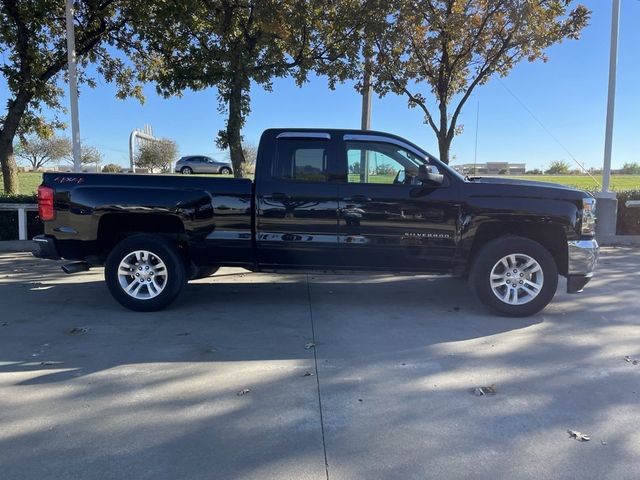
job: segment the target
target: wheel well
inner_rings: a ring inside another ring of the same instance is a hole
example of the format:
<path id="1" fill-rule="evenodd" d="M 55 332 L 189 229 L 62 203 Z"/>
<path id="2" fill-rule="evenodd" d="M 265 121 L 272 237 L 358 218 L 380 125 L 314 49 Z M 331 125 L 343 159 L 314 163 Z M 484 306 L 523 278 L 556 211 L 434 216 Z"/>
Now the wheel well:
<path id="1" fill-rule="evenodd" d="M 479 250 L 487 243 L 497 238 L 508 235 L 513 235 L 528 238 L 539 243 L 549 251 L 555 260 L 558 270 L 561 275 L 566 275 L 568 268 L 568 258 L 566 234 L 562 226 L 557 224 L 519 223 L 499 222 L 501 223 L 487 223 L 480 226 L 475 235 L 469 258 L 473 259 Z"/>
<path id="2" fill-rule="evenodd" d="M 98 228 L 98 245 L 101 257 L 105 258 L 114 246 L 126 237 L 136 234 L 143 233 L 159 234 L 179 241 L 184 239 L 185 230 L 182 222 L 177 216 L 149 213 L 118 213 L 114 214 L 105 214 L 100 220 Z"/>

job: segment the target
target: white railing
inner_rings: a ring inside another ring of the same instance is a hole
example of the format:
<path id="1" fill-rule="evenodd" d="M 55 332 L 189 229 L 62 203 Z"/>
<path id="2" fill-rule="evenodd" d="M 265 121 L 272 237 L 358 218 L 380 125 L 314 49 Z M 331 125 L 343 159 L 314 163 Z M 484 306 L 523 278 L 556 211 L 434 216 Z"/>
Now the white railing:
<path id="1" fill-rule="evenodd" d="M 625 206 L 629 208 L 640 208 L 640 200 L 629 200 L 625 202 Z"/>
<path id="2" fill-rule="evenodd" d="M 38 211 L 38 204 L 6 203 L 0 203 L 0 211 L 18 211 L 18 228 L 19 240 L 27 240 L 27 218 L 26 211 Z"/>

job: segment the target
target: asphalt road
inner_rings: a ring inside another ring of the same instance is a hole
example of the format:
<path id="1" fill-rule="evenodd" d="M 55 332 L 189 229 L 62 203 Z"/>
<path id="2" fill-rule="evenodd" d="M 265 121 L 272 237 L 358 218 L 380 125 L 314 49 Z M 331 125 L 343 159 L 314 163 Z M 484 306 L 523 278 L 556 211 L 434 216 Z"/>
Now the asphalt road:
<path id="1" fill-rule="evenodd" d="M 624 359 L 640 359 L 640 249 L 604 249 L 597 276 L 582 295 L 566 295 L 562 281 L 554 302 L 540 315 L 525 319 L 493 317 L 472 300 L 463 281 L 439 277 L 266 275 L 227 269 L 212 278 L 191 283 L 173 307 L 160 313 L 142 314 L 124 310 L 109 297 L 100 269 L 68 277 L 61 273 L 57 262 L 39 261 L 26 254 L 0 254 L 0 479 L 398 479 L 453 478 L 494 479 L 640 479 L 640 365 Z M 496 384 L 496 395 L 476 397 L 472 388 Z M 587 443 L 569 437 L 568 428 L 591 436 Z"/>

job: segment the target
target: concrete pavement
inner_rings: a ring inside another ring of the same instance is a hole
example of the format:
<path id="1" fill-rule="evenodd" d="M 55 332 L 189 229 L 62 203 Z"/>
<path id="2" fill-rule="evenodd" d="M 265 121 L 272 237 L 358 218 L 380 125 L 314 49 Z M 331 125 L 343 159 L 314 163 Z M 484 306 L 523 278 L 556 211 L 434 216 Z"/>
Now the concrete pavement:
<path id="1" fill-rule="evenodd" d="M 597 275 L 582 295 L 565 295 L 563 281 L 553 303 L 543 313 L 527 319 L 509 319 L 492 316 L 473 301 L 463 281 L 440 277 L 271 275 L 225 269 L 214 277 L 191 283 L 177 302 L 167 311 L 145 315 L 124 310 L 109 297 L 100 269 L 72 276 L 63 275 L 57 262 L 40 261 L 25 254 L 0 254 L 0 478 L 5 479 L 174 479 L 297 479 L 550 478 L 640 478 L 640 366 L 624 360 L 626 355 L 640 360 L 639 274 L 640 252 L 632 248 L 604 249 Z M 495 396 L 475 397 L 473 387 L 493 384 L 498 388 Z M 569 438 L 567 428 L 590 434 L 590 443 Z"/>

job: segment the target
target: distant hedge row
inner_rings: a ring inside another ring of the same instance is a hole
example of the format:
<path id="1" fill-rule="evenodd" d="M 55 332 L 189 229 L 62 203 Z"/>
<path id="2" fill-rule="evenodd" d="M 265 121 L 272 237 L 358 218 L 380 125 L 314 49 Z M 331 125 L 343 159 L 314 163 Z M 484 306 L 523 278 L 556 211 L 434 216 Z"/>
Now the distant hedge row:
<path id="1" fill-rule="evenodd" d="M 640 200 L 640 190 L 634 190 L 630 191 L 617 192 L 618 201 L 617 230 L 617 235 L 640 235 L 640 208 L 627 208 L 625 204 L 627 200 Z M 18 239 L 18 216 L 16 211 L 0 211 L 0 240 L 14 240 Z M 27 212 L 27 219 L 28 239 L 43 232 L 43 226 L 36 212 Z M 36 195 L 0 195 L 0 203 L 37 203 L 37 199 Z"/>
<path id="2" fill-rule="evenodd" d="M 625 204 L 627 200 L 640 200 L 640 190 L 633 190 L 629 191 L 617 192 L 618 203 L 617 220 L 617 235 L 640 235 L 640 207 L 631 208 L 627 208 Z"/>

